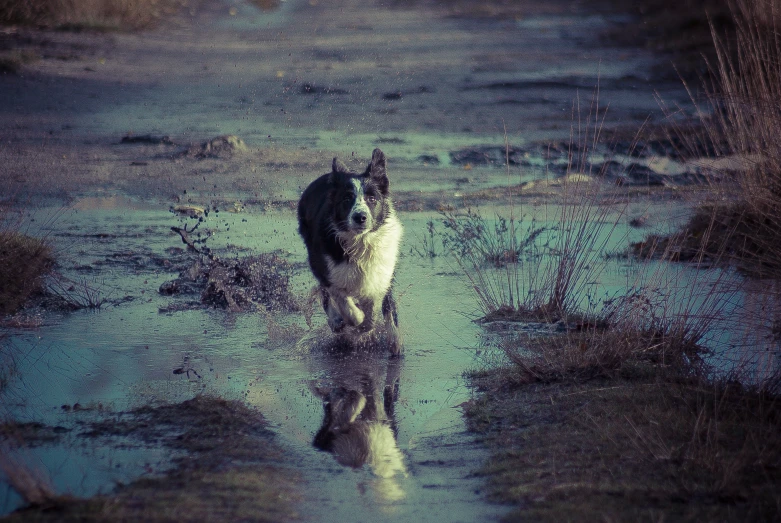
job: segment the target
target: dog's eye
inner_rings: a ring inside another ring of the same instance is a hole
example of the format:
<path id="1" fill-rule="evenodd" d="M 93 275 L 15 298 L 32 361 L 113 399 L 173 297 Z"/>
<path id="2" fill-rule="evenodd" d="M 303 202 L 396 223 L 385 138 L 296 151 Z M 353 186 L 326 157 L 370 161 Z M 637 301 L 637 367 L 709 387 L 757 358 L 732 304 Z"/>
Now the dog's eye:
<path id="1" fill-rule="evenodd" d="M 368 202 L 373 204 L 377 202 L 377 197 L 372 195 L 368 195 L 366 199 Z"/>
<path id="2" fill-rule="evenodd" d="M 353 199 L 353 196 L 351 195 L 347 195 L 343 197 L 343 202 L 347 203 L 351 203 Z"/>

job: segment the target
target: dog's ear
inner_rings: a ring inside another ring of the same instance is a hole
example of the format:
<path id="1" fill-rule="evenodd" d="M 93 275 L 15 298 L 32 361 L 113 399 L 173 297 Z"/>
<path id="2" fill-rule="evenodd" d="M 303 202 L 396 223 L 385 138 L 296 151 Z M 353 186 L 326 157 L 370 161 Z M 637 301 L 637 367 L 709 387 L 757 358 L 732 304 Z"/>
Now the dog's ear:
<path id="1" fill-rule="evenodd" d="M 335 179 L 335 174 L 340 173 L 349 173 L 348 169 L 342 162 L 337 159 L 339 158 L 334 157 L 332 165 L 332 171 L 328 177 L 328 184 L 333 186 Z"/>
<path id="2" fill-rule="evenodd" d="M 367 174 L 377 183 L 382 193 L 387 195 L 389 184 L 386 168 L 386 158 L 383 152 L 377 147 L 372 154 L 372 158 L 367 170 Z"/>
<path id="3" fill-rule="evenodd" d="M 337 173 L 347 173 L 348 171 L 347 167 L 340 161 L 335 157 L 333 160 L 332 168 L 332 172 Z"/>

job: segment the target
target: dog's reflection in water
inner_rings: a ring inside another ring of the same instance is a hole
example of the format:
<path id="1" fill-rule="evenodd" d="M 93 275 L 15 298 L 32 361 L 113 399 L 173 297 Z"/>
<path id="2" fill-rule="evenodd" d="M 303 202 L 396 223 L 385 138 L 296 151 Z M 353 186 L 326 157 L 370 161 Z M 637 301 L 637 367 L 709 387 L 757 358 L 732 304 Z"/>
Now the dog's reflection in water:
<path id="1" fill-rule="evenodd" d="M 378 494 L 387 501 L 394 501 L 405 497 L 398 479 L 407 475 L 403 454 L 398 446 L 394 410 L 398 398 L 401 362 L 400 358 L 389 358 L 380 351 L 369 347 L 354 347 L 342 341 L 338 345 L 334 344 L 322 352 L 322 362 L 327 376 L 315 387 L 316 394 L 323 399 L 324 415 L 321 427 L 314 438 L 313 445 L 320 450 L 331 452 L 340 464 L 355 468 L 366 465 L 377 478 Z"/>

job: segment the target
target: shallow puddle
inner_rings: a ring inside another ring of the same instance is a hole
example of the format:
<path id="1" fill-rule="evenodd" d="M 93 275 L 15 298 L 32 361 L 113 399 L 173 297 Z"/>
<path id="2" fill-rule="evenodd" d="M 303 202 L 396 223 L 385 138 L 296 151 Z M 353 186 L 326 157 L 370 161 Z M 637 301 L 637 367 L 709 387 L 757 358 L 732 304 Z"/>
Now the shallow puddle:
<path id="1" fill-rule="evenodd" d="M 176 298 L 158 295 L 158 287 L 178 274 L 161 262 L 182 242 L 169 228 L 186 220 L 169 212 L 130 202 L 87 200 L 66 211 L 42 209 L 29 224 L 47 230 L 63 261 L 62 273 L 94 288 L 110 300 L 100 309 L 44 316 L 42 328 L 15 331 L 11 337 L 14 378 L 3 393 L 7 416 L 18 421 L 33 420 L 70 429 L 64 445 L 45 445 L 25 452 L 26 459 L 52 479 L 57 491 L 86 496 L 110 489 L 115 481 L 126 482 L 144 473 L 160 472 L 169 464 L 170 455 L 136 443 L 120 450 L 78 440 L 78 420 L 158 401 L 181 401 L 201 392 L 239 399 L 257 407 L 270 422 L 297 468 L 305 469 L 311 494 L 306 500 L 355 521 L 357 501 L 371 520 L 429 511 L 437 504 L 445 520 L 459 519 L 466 511 L 477 519 L 499 511 L 478 501 L 479 480 L 467 478 L 480 464 L 481 451 L 470 447 L 458 405 L 470 397 L 461 375 L 467 369 L 480 365 L 479 328 L 468 319 L 475 312 L 471 296 L 452 261 L 407 255 L 400 260 L 396 288 L 406 356 L 390 365 L 386 354 L 338 355 L 323 349 L 330 334 L 322 328 L 325 320 L 317 307 L 310 332 L 301 314 L 230 313 L 222 310 L 204 309 L 163 312 Z M 313 438 L 324 423 L 324 398 L 329 391 L 353 388 L 369 400 L 382 403 L 389 423 L 373 425 L 394 427 L 384 442 L 399 461 L 390 471 L 369 465 L 356 469 L 339 465 L 333 455 L 313 448 Z M 207 243 L 213 249 L 229 244 L 258 253 L 279 249 L 294 262 L 306 261 L 291 212 L 260 213 L 211 213 L 201 226 L 213 235 Z M 293 279 L 294 293 L 306 297 L 314 281 L 303 267 Z M 9 492 L 4 494 L 3 512 L 13 509 L 19 500 Z M 391 401 L 370 390 L 375 385 L 380 392 L 388 385 L 394 392 Z M 462 448 L 449 451 L 439 443 L 458 440 Z M 413 231 L 424 224 L 422 218 L 413 218 L 406 226 Z"/>
<path id="2" fill-rule="evenodd" d="M 44 314 L 40 328 L 12 330 L 4 356 L 11 371 L 10 384 L 2 391 L 6 417 L 21 422 L 35 421 L 62 428 L 61 442 L 25 449 L 22 458 L 52 481 L 57 491 L 82 496 L 109 491 L 115 483 L 164 471 L 171 464 L 172 453 L 138 442 L 104 442 L 78 437 L 84 422 L 148 403 L 182 401 L 202 392 L 244 401 L 260 410 L 289 454 L 288 461 L 306 477 L 303 513 L 327 510 L 333 520 L 394 520 L 436 515 L 442 520 L 492 520 L 504 509 L 486 504 L 480 494 L 481 482 L 473 475 L 485 457 L 482 450 L 465 431 L 459 405 L 470 398 L 461 374 L 501 357 L 486 345 L 481 328 L 471 320 L 480 315 L 473 294 L 453 257 L 420 255 L 430 220 L 440 224 L 440 214 L 401 213 L 407 236 L 397 271 L 396 291 L 406 356 L 392 361 L 383 352 L 337 349 L 317 303 L 310 328 L 303 313 L 231 312 L 199 306 L 181 306 L 183 298 L 158 294 L 160 285 L 175 278 L 189 255 L 171 226 L 194 226 L 198 220 L 177 216 L 169 210 L 127 199 L 83 199 L 68 209 L 42 209 L 25 217 L 26 229 L 49 238 L 57 250 L 63 277 L 106 301 L 99 310 Z M 291 210 L 248 211 L 240 213 L 210 212 L 197 229 L 213 251 L 223 258 L 274 251 L 293 266 L 292 291 L 304 304 L 313 285 Z M 582 305 L 624 293 L 652 274 L 663 274 L 651 265 L 603 256 L 605 268 L 596 280 L 585 283 Z M 718 271 L 699 271 L 678 264 L 656 279 L 656 285 L 671 297 L 665 304 L 680 303 L 696 312 L 698 297 L 689 289 L 716 285 L 723 279 Z M 622 223 L 605 247 L 613 253 L 645 233 Z M 560 207 L 527 207 L 528 216 L 554 228 Z M 708 340 L 731 352 L 747 343 L 723 330 L 711 334 Z M 721 309 L 727 316 L 751 308 L 742 295 L 733 294 Z M 5 514 L 19 505 L 18 497 L 5 486 L 2 509 Z M 331 454 L 339 445 L 372 452 Z M 620 210 L 627 216 L 650 210 L 629 206 Z M 486 217 L 506 209 L 483 210 Z"/>

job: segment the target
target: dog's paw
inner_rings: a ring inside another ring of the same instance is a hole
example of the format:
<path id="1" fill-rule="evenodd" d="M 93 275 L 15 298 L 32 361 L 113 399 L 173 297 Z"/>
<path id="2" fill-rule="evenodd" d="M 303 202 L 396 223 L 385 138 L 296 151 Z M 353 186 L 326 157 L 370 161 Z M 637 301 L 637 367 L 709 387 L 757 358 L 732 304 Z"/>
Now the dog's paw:
<path id="1" fill-rule="evenodd" d="M 331 329 L 333 333 L 340 333 L 345 329 L 346 325 L 345 321 L 339 316 L 335 317 L 330 317 L 329 315 L 328 320 L 328 324 Z"/>
<path id="2" fill-rule="evenodd" d="M 366 320 L 356 326 L 356 331 L 361 334 L 366 334 L 371 333 L 374 329 L 374 323 L 370 318 L 366 318 Z"/>

